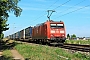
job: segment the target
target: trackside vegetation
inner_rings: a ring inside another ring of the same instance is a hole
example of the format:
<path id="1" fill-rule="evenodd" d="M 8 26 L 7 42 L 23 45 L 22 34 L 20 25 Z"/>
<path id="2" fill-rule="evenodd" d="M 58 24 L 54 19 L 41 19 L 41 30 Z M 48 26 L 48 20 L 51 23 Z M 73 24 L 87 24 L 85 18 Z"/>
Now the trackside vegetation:
<path id="1" fill-rule="evenodd" d="M 13 58 L 11 50 L 14 46 L 15 44 L 13 40 L 8 40 L 7 38 L 3 38 L 5 39 L 0 40 L 0 52 L 2 53 L 0 57 L 0 60 L 13 60 Z"/>
<path id="2" fill-rule="evenodd" d="M 1 59 L 6 60 L 12 60 L 13 56 L 12 58 L 12 54 L 10 50 L 8 49 L 6 50 L 4 50 L 3 53 L 3 58 Z"/>
<path id="3" fill-rule="evenodd" d="M 23 44 L 17 44 L 15 47 L 16 51 L 17 49 L 19 53 L 25 58 L 27 58 L 31 60 L 90 60 L 90 53 L 87 55 L 79 52 L 75 52 L 73 53 L 64 49 L 56 47 L 52 47 L 40 45 L 30 44 L 21 43 Z"/>
<path id="4" fill-rule="evenodd" d="M 65 43 L 74 44 L 79 44 L 90 45 L 90 40 L 66 40 Z"/>

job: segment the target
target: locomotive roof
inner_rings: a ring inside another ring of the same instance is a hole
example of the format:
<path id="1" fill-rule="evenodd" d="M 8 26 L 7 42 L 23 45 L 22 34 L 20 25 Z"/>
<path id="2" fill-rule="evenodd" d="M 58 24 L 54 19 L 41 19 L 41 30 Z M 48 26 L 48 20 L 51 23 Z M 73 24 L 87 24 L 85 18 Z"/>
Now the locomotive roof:
<path id="1" fill-rule="evenodd" d="M 47 20 L 47 22 L 64 22 L 60 20 L 61 21 L 59 21 Z"/>
<path id="2" fill-rule="evenodd" d="M 58 23 L 62 22 L 63 24 L 63 21 L 59 21 L 47 20 L 46 22 L 39 24 L 38 24 L 35 26 L 33 27 L 37 27 L 43 25 L 47 22 L 49 22 L 54 23 L 52 22 Z"/>
<path id="3" fill-rule="evenodd" d="M 43 23 L 39 24 L 38 24 L 35 26 L 34 27 L 40 26 L 45 24 Z"/>

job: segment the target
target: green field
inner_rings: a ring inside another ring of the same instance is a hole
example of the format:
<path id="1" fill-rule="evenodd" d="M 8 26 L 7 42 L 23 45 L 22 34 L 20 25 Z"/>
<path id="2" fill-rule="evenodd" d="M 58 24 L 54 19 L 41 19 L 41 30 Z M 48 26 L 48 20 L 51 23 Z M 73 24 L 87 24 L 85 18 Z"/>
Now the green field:
<path id="1" fill-rule="evenodd" d="M 25 58 L 29 58 L 31 60 L 90 60 L 90 52 L 89 55 L 84 54 L 79 52 L 72 53 L 71 51 L 66 50 L 56 47 L 52 47 L 39 45 L 29 44 L 22 43 L 24 44 L 17 44 L 15 47 L 16 51 L 17 49 L 21 55 Z"/>
<path id="2" fill-rule="evenodd" d="M 75 44 L 79 44 L 90 45 L 90 40 L 66 40 L 65 43 Z"/>

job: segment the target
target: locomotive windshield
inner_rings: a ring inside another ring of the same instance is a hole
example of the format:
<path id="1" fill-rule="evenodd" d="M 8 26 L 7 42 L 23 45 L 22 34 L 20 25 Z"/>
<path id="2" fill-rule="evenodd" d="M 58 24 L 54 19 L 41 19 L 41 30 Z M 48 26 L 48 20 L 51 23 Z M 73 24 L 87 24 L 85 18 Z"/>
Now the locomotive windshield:
<path id="1" fill-rule="evenodd" d="M 64 25 L 62 24 L 50 24 L 50 27 L 53 28 L 64 28 Z"/>

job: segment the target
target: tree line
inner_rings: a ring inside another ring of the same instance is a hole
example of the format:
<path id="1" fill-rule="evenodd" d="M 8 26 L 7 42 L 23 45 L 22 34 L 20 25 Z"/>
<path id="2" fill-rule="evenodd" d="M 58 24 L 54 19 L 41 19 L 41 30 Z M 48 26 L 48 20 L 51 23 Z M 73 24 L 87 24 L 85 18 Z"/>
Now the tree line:
<path id="1" fill-rule="evenodd" d="M 76 35 L 75 34 L 69 35 L 71 34 L 67 34 L 67 39 L 75 39 L 76 37 Z"/>

